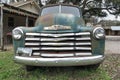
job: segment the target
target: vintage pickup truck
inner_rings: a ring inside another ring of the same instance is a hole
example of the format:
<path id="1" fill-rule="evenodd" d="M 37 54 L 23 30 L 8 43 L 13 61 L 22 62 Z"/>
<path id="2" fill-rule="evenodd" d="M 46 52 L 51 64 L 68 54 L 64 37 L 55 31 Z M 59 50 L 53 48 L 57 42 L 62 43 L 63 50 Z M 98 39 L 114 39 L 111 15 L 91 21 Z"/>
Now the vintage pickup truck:
<path id="1" fill-rule="evenodd" d="M 34 27 L 23 27 L 21 26 L 16 28 L 12 31 L 14 50 L 15 53 L 14 58 L 15 62 L 22 64 L 26 66 L 26 69 L 28 69 L 33 66 L 78 66 L 93 65 L 98 67 L 100 63 L 104 60 L 104 56 L 105 36 L 105 32 L 103 28 L 101 27 L 97 27 L 95 28 L 91 26 L 86 26 L 83 19 L 82 13 L 79 7 L 71 5 L 59 4 L 55 4 L 57 5 L 52 5 L 46 6 L 42 8 L 39 16 L 38 19 L 37 19 Z"/>

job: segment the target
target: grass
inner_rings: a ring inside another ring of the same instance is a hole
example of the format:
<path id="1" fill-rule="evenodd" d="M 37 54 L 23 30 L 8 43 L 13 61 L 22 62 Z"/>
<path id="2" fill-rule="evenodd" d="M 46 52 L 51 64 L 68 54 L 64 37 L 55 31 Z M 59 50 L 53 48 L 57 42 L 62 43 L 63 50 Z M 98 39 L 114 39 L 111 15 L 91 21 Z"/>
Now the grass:
<path id="1" fill-rule="evenodd" d="M 82 67 L 63 67 L 59 68 L 61 67 L 44 68 L 45 67 L 37 68 L 36 70 L 28 72 L 26 71 L 24 66 L 14 63 L 13 58 L 13 51 L 8 51 L 4 52 L 0 52 L 0 80 L 111 80 L 110 76 L 109 76 L 105 70 L 100 67 L 96 70 L 89 69 Z"/>

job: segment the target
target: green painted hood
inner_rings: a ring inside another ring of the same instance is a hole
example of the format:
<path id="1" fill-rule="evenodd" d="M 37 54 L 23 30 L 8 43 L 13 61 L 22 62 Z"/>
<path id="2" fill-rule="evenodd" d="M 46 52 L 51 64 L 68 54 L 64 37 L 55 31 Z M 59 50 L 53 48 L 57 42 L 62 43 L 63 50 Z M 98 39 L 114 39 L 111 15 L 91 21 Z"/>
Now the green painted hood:
<path id="1" fill-rule="evenodd" d="M 35 26 L 40 28 L 36 30 L 39 30 L 41 33 L 41 31 L 45 31 L 44 28 L 45 27 L 51 26 L 54 25 L 71 26 L 71 30 L 64 30 L 66 29 L 62 30 L 52 30 L 52 32 L 55 31 L 64 32 L 65 31 L 76 32 L 80 30 L 80 27 L 86 26 L 84 24 L 83 18 L 82 20 L 82 17 L 78 17 L 70 14 L 48 14 L 50 15 L 40 16 L 37 20 Z"/>
<path id="2" fill-rule="evenodd" d="M 94 55 L 103 54 L 104 52 L 105 39 L 100 39 L 100 40 L 93 37 L 93 32 L 94 28 L 92 27 L 85 26 L 84 23 L 83 19 L 81 17 L 77 17 L 73 15 L 67 14 L 51 14 L 53 15 L 49 15 L 41 16 L 39 17 L 36 22 L 36 26 L 34 27 L 21 27 L 23 26 L 19 27 L 19 28 L 23 30 L 24 34 L 23 37 L 19 40 L 17 40 L 13 39 L 14 49 L 15 47 L 15 53 L 18 47 L 25 47 L 25 37 L 26 39 L 25 33 L 35 33 L 39 32 L 38 33 L 42 32 L 53 33 L 53 32 L 58 33 L 62 33 L 66 32 L 64 33 L 71 32 L 91 32 L 91 36 L 90 34 L 91 39 L 92 47 L 91 45 L 92 49 L 92 52 Z M 67 26 L 71 26 L 71 29 L 69 30 L 44 30 L 44 27 L 51 26 L 53 25 L 60 25 Z"/>

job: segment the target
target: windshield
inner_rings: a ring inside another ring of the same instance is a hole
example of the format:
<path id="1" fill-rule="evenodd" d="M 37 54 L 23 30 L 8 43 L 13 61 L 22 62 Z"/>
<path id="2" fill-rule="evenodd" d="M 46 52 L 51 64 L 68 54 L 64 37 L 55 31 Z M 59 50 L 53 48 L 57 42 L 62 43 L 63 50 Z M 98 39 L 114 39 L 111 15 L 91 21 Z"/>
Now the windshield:
<path id="1" fill-rule="evenodd" d="M 44 8 L 41 13 L 41 15 L 52 14 L 59 13 L 72 14 L 76 16 L 80 17 L 79 9 L 77 7 L 69 6 L 63 6 L 59 5 L 61 6 L 55 6 Z"/>

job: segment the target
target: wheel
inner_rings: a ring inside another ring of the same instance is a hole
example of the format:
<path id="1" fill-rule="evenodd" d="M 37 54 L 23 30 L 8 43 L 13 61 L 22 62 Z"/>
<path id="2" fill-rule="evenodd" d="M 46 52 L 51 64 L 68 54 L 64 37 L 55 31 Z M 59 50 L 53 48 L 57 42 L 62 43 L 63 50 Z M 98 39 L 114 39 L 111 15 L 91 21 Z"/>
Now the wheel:
<path id="1" fill-rule="evenodd" d="M 31 71 L 35 70 L 35 66 L 31 66 L 27 65 L 25 66 L 26 70 L 27 71 Z"/>

